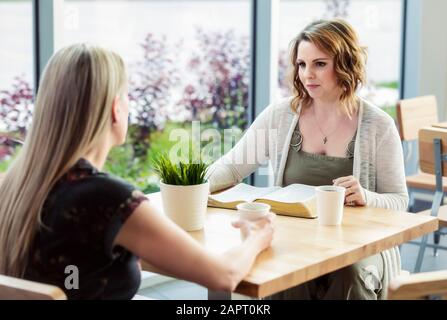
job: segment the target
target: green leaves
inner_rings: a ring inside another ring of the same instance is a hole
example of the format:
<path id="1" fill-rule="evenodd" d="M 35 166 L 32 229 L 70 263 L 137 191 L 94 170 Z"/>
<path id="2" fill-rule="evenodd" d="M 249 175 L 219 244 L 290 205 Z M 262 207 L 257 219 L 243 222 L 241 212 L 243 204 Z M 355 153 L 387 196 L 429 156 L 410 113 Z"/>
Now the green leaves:
<path id="1" fill-rule="evenodd" d="M 198 163 L 193 163 L 190 160 L 188 163 L 180 162 L 178 164 L 171 161 L 167 155 L 163 154 L 157 158 L 153 160 L 153 167 L 159 176 L 163 183 L 173 185 L 196 185 L 201 184 L 205 182 L 205 175 L 208 165 L 202 162 Z"/>

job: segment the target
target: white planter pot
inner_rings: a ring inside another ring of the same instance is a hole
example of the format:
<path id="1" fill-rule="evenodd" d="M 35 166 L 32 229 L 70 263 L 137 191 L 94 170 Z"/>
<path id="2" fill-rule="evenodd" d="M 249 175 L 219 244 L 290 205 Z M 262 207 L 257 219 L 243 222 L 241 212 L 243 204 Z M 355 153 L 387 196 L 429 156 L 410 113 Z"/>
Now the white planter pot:
<path id="1" fill-rule="evenodd" d="M 175 185 L 171 185 L 160 182 L 161 193 L 164 212 L 169 218 L 186 231 L 193 231 L 203 229 L 207 208 L 207 204 L 209 192 L 209 181 L 199 185 L 189 185 L 185 186 Z"/>

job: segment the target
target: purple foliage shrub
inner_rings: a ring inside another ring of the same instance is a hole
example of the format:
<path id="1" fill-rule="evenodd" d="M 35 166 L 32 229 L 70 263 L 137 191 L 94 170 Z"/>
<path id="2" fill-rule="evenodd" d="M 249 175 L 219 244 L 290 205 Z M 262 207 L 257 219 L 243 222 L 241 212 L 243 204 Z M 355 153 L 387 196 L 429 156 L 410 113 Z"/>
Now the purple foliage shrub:
<path id="1" fill-rule="evenodd" d="M 33 91 L 29 83 L 24 78 L 24 76 L 19 76 L 14 78 L 11 89 L 7 90 L 0 90 L 0 108 L 1 130 L 5 130 L 17 134 L 19 138 L 23 139 L 25 137 L 28 127 L 31 122 L 34 104 L 33 103 L 34 96 Z"/>
<path id="2" fill-rule="evenodd" d="M 194 81 L 185 86 L 182 99 L 178 103 L 190 112 L 190 120 L 199 120 L 205 123 L 210 123 L 221 129 L 230 128 L 234 126 L 244 129 L 247 125 L 247 115 L 249 88 L 249 65 L 250 59 L 248 37 L 237 37 L 232 30 L 225 32 L 205 32 L 198 27 L 196 37 L 198 45 L 188 65 L 190 71 L 194 77 Z"/>
<path id="3" fill-rule="evenodd" d="M 180 76 L 173 57 L 174 53 L 167 45 L 165 37 L 157 38 L 150 32 L 141 45 L 143 52 L 143 59 L 135 64 L 132 69 L 130 80 L 129 96 L 131 107 L 131 123 L 135 125 L 130 131 L 130 133 L 137 155 L 142 153 L 150 147 L 150 136 L 153 132 L 162 130 L 169 115 L 167 108 L 171 100 L 173 88 L 179 84 Z"/>

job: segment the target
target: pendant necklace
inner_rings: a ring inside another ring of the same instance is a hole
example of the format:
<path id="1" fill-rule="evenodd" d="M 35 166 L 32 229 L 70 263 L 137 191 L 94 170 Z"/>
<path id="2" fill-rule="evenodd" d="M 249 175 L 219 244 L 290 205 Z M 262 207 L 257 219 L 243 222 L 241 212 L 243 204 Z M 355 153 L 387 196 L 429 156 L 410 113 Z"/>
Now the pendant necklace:
<path id="1" fill-rule="evenodd" d="M 338 130 L 341 120 L 340 120 L 335 129 L 331 133 L 327 134 L 324 133 L 319 124 L 317 119 L 315 111 L 315 107 L 313 107 L 313 111 L 315 122 L 320 132 L 323 136 L 323 144 L 326 144 L 328 140 L 328 136 L 329 137 L 335 133 Z"/>

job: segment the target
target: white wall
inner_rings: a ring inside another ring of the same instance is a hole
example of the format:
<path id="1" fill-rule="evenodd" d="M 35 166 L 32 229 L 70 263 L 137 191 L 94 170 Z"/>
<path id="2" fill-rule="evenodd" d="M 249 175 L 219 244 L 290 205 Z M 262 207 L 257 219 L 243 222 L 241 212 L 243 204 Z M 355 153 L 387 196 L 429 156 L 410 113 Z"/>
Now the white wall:
<path id="1" fill-rule="evenodd" d="M 447 107 L 446 95 L 447 87 L 447 30 L 446 26 L 447 20 L 447 1 L 443 0 L 423 0 L 422 13 L 422 22 L 421 26 L 422 30 L 421 53 L 420 78 L 419 80 L 420 94 L 435 94 L 438 102 L 438 114 L 441 120 L 445 120 Z"/>
<path id="2" fill-rule="evenodd" d="M 434 94 L 437 99 L 440 120 L 446 120 L 447 116 L 447 21 L 447 1 L 443 0 L 408 0 L 405 60 L 404 89 L 403 97 L 406 98 L 429 94 Z"/>

